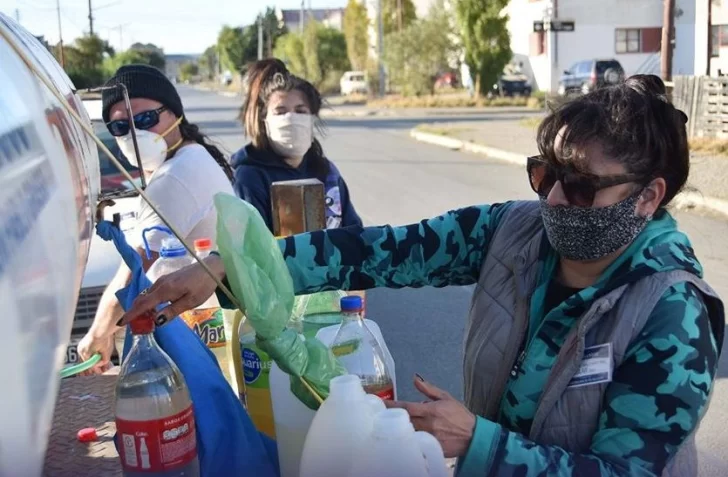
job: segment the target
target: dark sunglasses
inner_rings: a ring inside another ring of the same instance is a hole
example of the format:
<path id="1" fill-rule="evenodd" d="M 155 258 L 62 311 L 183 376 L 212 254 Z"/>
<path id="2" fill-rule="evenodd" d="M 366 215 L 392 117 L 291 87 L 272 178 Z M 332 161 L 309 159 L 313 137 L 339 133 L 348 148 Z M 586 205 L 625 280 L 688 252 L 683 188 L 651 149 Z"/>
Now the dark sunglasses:
<path id="1" fill-rule="evenodd" d="M 640 181 L 643 177 L 637 174 L 628 174 L 605 176 L 601 176 L 570 171 L 568 168 L 556 166 L 546 161 L 540 156 L 528 157 L 527 164 L 527 170 L 531 187 L 539 196 L 546 197 L 550 193 L 556 182 L 560 182 L 566 198 L 571 205 L 581 207 L 591 207 L 597 192 L 606 188 L 627 183 Z"/>
<path id="2" fill-rule="evenodd" d="M 167 110 L 166 106 L 163 106 L 157 109 L 145 111 L 135 115 L 133 117 L 135 128 L 141 130 L 146 130 L 156 126 L 159 122 L 161 113 Z M 130 124 L 128 119 L 112 121 L 106 124 L 107 128 L 112 136 L 118 137 L 127 135 L 130 130 Z"/>

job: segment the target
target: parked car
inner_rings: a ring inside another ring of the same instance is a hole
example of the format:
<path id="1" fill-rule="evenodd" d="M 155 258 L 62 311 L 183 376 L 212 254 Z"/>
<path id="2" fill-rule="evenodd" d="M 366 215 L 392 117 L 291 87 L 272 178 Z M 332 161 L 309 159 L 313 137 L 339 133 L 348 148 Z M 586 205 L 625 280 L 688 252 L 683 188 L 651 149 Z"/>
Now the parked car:
<path id="1" fill-rule="evenodd" d="M 76 308 L 71 336 L 66 353 L 66 364 L 78 363 L 77 343 L 88 330 L 93 320 L 102 294 L 122 263 L 113 243 L 104 241 L 94 234 L 91 243 L 90 251 Z M 115 157 L 119 160 L 135 179 L 139 181 L 139 170 L 133 167 L 120 151 L 115 140 L 108 131 L 101 117 L 101 99 L 82 100 L 91 119 L 94 132 Z M 101 194 L 106 195 L 115 192 L 131 190 L 132 187 L 107 156 L 99 149 L 99 155 L 101 179 Z M 119 213 L 121 230 L 129 231 L 134 224 L 134 212 L 137 208 L 139 199 L 135 197 L 115 199 L 115 205 L 104 210 L 106 219 L 112 219 L 113 215 Z M 114 362 L 118 364 L 115 355 Z"/>
<path id="2" fill-rule="evenodd" d="M 514 96 L 523 96 L 527 97 L 531 95 L 532 91 L 532 86 L 527 76 L 522 74 L 502 74 L 498 79 L 488 94 L 488 97 L 503 96 L 513 97 Z"/>
<path id="3" fill-rule="evenodd" d="M 594 90 L 607 85 L 615 84 L 624 80 L 625 74 L 624 70 L 620 63 L 614 59 L 594 59 L 577 62 L 573 65 L 560 76 L 558 91 L 559 95 L 564 95 L 576 93 L 586 94 Z"/>
<path id="4" fill-rule="evenodd" d="M 343 74 L 340 80 L 340 89 L 342 95 L 349 95 L 357 93 L 367 94 L 368 90 L 368 86 L 366 80 L 366 73 L 361 71 L 348 71 Z"/>

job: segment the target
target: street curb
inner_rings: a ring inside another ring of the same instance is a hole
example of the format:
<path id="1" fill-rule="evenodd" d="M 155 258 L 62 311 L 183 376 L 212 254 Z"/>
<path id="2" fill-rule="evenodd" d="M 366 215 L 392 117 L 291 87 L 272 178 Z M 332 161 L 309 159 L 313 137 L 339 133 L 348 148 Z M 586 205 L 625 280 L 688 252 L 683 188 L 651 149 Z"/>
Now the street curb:
<path id="1" fill-rule="evenodd" d="M 433 133 L 427 133 L 413 129 L 409 132 L 411 137 L 418 141 L 451 149 L 486 156 L 493 159 L 524 167 L 527 161 L 527 156 L 520 154 L 453 138 Z M 728 201 L 712 197 L 708 197 L 696 192 L 685 191 L 677 195 L 674 200 L 675 207 L 679 209 L 700 209 L 710 211 L 728 217 Z"/>

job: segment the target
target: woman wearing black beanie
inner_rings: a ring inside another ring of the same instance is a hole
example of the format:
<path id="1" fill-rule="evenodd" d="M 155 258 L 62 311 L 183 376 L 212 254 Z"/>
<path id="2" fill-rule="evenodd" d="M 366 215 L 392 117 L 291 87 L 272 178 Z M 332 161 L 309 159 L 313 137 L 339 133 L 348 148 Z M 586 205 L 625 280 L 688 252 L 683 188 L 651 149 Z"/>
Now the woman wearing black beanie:
<path id="1" fill-rule="evenodd" d="M 208 238 L 215 242 L 216 234 L 216 215 L 213 203 L 213 196 L 219 192 L 234 194 L 231 182 L 232 174 L 228 161 L 216 147 L 208 143 L 198 127 L 186 119 L 180 96 L 171 81 L 158 69 L 145 65 L 128 65 L 120 68 L 105 86 L 125 85 L 129 95 L 142 169 L 148 181 L 146 194 L 161 212 L 183 236 L 190 245 L 198 238 Z M 128 268 L 123 265 L 103 294 L 93 324 L 78 346 L 79 355 L 84 361 L 98 351 L 103 358 L 94 369 L 100 371 L 108 363 L 113 346 L 116 324 L 123 312 L 114 293 L 126 285 L 130 277 Z M 102 96 L 102 115 L 109 131 L 116 139 L 120 149 L 133 165 L 137 162 L 130 130 L 130 122 L 125 104 L 122 88 L 106 88 Z M 125 235 L 131 245 L 143 252 L 142 229 L 165 225 L 146 202 L 140 201 L 136 214 L 136 227 Z M 145 269 L 152 265 L 161 247 L 161 240 L 166 234 L 155 231 L 146 234 L 153 259 L 145 261 Z"/>

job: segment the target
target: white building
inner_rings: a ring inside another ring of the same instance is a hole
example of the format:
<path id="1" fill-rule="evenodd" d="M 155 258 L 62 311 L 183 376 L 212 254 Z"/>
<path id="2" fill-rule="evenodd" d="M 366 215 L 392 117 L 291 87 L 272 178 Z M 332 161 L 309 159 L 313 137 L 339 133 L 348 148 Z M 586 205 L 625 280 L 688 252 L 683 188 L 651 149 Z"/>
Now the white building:
<path id="1" fill-rule="evenodd" d="M 712 76 L 728 75 L 728 0 L 712 0 L 710 5 L 711 9 L 710 15 L 708 14 L 709 0 L 696 0 L 696 24 L 695 33 L 696 37 L 695 62 L 695 74 L 699 75 L 708 73 Z M 711 19 L 710 36 L 708 28 L 708 20 L 709 16 Z M 710 63 L 708 71 L 708 61 Z"/>
<path id="2" fill-rule="evenodd" d="M 340 31 L 343 30 L 343 26 L 344 8 L 332 8 L 330 9 L 303 9 L 303 16 L 304 24 L 310 17 L 324 26 L 336 29 Z M 302 9 L 276 9 L 276 14 L 280 23 L 286 27 L 289 32 L 299 32 L 302 26 L 301 17 Z"/>
<path id="3" fill-rule="evenodd" d="M 515 62 L 523 64 L 522 69 L 532 80 L 536 89 L 551 91 L 557 90 L 559 77 L 576 62 L 591 59 L 617 59 L 622 65 L 627 75 L 638 73 L 660 73 L 661 30 L 663 21 L 663 0 L 512 0 L 505 10 L 509 17 L 508 25 Z M 700 6 L 695 4 L 709 0 L 676 0 L 675 17 L 675 47 L 673 57 L 673 74 L 693 75 L 698 64 L 696 41 L 701 37 L 695 27 Z M 575 22 L 575 30 L 568 32 L 534 32 L 534 22 L 548 20 L 549 18 Z M 725 42 L 728 47 L 728 26 L 727 25 Z M 728 48 L 723 52 L 728 61 Z M 703 64 L 708 61 L 705 51 Z M 725 19 L 728 24 L 728 9 Z"/>

